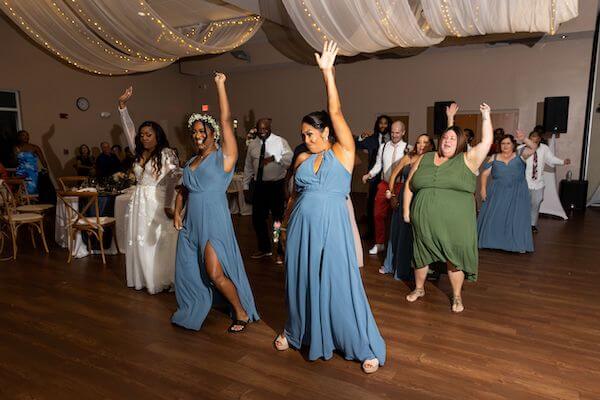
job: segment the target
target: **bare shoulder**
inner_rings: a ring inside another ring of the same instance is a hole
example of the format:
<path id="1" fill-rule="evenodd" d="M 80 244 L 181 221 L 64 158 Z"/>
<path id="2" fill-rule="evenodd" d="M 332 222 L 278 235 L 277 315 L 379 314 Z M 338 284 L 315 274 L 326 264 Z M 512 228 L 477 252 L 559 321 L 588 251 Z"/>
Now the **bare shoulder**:
<path id="1" fill-rule="evenodd" d="M 305 161 L 313 154 L 306 152 L 303 153 L 300 153 L 295 160 L 294 169 L 295 170 Z"/>

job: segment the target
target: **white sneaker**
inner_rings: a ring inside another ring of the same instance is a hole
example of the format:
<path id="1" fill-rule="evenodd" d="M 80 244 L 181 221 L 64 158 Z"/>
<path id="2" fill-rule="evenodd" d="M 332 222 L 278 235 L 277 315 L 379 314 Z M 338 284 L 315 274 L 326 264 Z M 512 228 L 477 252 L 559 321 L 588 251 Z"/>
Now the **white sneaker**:
<path id="1" fill-rule="evenodd" d="M 371 255 L 375 255 L 379 253 L 381 251 L 385 249 L 385 246 L 382 244 L 376 244 L 369 250 L 369 254 Z"/>

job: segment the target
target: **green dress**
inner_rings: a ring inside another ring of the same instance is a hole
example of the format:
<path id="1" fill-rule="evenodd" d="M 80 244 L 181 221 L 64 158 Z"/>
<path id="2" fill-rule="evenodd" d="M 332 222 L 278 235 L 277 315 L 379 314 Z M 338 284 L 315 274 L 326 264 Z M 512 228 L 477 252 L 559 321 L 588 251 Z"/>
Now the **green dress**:
<path id="1" fill-rule="evenodd" d="M 415 264 L 419 269 L 437 261 L 445 262 L 450 261 L 458 270 L 462 270 L 469 281 L 477 280 L 478 257 L 475 198 L 474 193 L 476 189 L 476 175 L 465 165 L 464 154 L 459 154 L 437 167 L 434 163 L 435 152 L 430 152 L 424 155 L 411 180 L 411 188 L 414 194 L 411 206 L 411 221 L 413 226 L 414 242 L 413 247 Z"/>

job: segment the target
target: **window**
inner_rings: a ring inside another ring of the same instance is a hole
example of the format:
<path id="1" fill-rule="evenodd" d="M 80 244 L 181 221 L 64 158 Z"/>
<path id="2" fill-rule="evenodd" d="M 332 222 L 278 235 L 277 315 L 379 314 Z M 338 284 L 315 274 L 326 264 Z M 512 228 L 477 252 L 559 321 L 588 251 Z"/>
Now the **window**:
<path id="1" fill-rule="evenodd" d="M 19 100 L 19 94 L 15 91 L 4 91 L 0 90 L 0 161 L 7 167 L 12 167 L 16 165 L 16 161 L 14 158 L 13 149 L 16 142 L 16 137 L 17 131 L 21 129 L 21 120 Z"/>

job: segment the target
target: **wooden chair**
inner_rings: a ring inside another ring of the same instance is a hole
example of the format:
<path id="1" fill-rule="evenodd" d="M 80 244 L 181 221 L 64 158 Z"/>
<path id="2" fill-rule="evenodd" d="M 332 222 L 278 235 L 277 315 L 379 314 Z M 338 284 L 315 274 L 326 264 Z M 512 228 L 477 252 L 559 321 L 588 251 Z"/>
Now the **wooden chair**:
<path id="1" fill-rule="evenodd" d="M 89 179 L 88 177 L 84 176 L 66 176 L 62 177 L 59 177 L 58 180 L 61 187 L 60 190 L 64 191 L 68 191 L 78 187 L 87 180 Z"/>
<path id="2" fill-rule="evenodd" d="M 5 181 L 1 180 L 0 183 L 0 230 L 7 230 L 8 231 L 5 235 L 11 239 L 13 248 L 13 259 L 17 259 L 17 241 L 18 231 L 21 226 L 25 225 L 29 226 L 33 244 L 35 248 L 34 232 L 36 228 L 41 237 L 45 250 L 47 254 L 49 252 L 44 232 L 43 215 L 36 213 L 21 213 L 17 212 L 17 207 L 15 202 L 15 198 L 10 187 Z"/>
<path id="3" fill-rule="evenodd" d="M 11 178 L 7 178 L 5 181 L 11 188 L 16 204 L 16 211 L 22 213 L 34 213 L 43 214 L 55 206 L 52 204 L 35 204 L 31 203 L 31 199 L 36 199 L 38 195 L 32 196 L 28 194 L 25 179 L 18 177 Z"/>
<path id="4" fill-rule="evenodd" d="M 103 241 L 104 230 L 109 227 L 113 227 L 113 239 L 118 250 L 118 246 L 116 238 L 116 221 L 114 217 L 104 217 L 99 215 L 98 192 L 74 191 L 59 191 L 56 196 L 64 203 L 67 217 L 67 227 L 69 246 L 68 262 L 70 263 L 72 259 L 73 248 L 76 240 L 76 234 L 84 232 L 88 233 L 88 247 L 91 252 L 91 244 L 90 235 L 93 235 L 99 241 L 103 264 L 106 264 L 105 251 Z M 78 206 L 81 210 L 74 208 L 72 204 L 69 200 L 73 198 L 78 198 Z M 93 216 L 88 216 L 84 215 L 91 209 L 95 212 Z"/>

